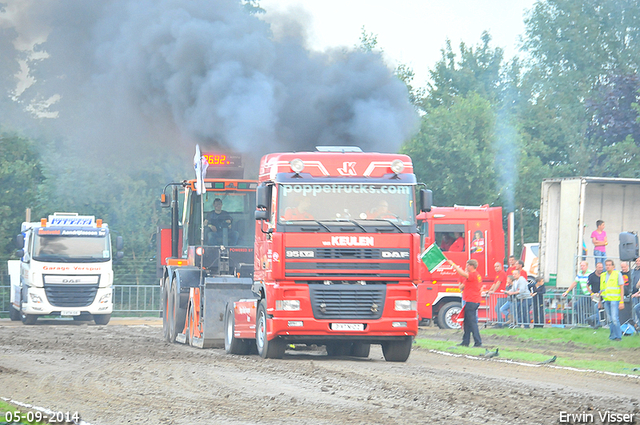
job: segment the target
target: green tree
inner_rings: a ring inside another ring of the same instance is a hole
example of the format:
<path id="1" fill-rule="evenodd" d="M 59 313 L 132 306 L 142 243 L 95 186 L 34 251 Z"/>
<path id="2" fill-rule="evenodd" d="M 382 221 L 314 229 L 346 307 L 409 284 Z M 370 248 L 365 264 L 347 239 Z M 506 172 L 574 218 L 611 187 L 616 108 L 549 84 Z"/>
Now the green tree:
<path id="1" fill-rule="evenodd" d="M 441 106 L 429 110 L 423 118 L 419 134 L 402 148 L 402 152 L 411 155 L 416 176 L 434 191 L 434 204 L 444 206 L 456 204 L 478 205 L 494 202 L 498 196 L 494 163 L 495 114 L 489 101 L 475 93 L 471 93 L 466 97 L 457 95 L 449 107 Z"/>
<path id="2" fill-rule="evenodd" d="M 457 96 L 466 96 L 469 92 L 474 92 L 489 100 L 495 105 L 499 100 L 501 76 L 501 68 L 503 60 L 503 49 L 491 47 L 491 35 L 486 31 L 482 33 L 481 43 L 475 47 L 467 47 L 466 43 L 461 43 L 459 56 L 453 51 L 450 41 L 446 40 L 446 46 L 441 52 L 442 56 L 430 73 L 432 81 L 428 86 L 428 94 L 425 100 L 431 108 L 442 105 L 448 106 L 452 104 Z"/>
<path id="3" fill-rule="evenodd" d="M 606 90 L 602 90 L 602 83 L 617 75 L 636 76 L 640 62 L 640 3 L 630 0 L 587 0 L 579 2 L 568 0 L 547 0 L 537 2 L 526 21 L 525 51 L 532 57 L 523 83 L 529 93 L 529 105 L 521 116 L 524 123 L 521 130 L 532 139 L 540 141 L 546 148 L 547 154 L 541 157 L 542 163 L 548 165 L 556 176 L 595 174 L 628 173 L 628 170 L 620 169 L 613 171 L 610 166 L 597 165 L 608 161 L 603 156 L 615 161 L 619 159 L 624 162 L 624 155 L 610 156 L 620 151 L 622 146 L 613 147 L 617 143 L 622 143 L 628 135 L 622 135 L 606 140 L 589 128 L 594 122 L 604 117 L 613 115 L 616 105 L 609 102 L 612 107 L 607 111 Z"/>
<path id="4" fill-rule="evenodd" d="M 33 141 L 12 133 L 0 133 L 0 185 L 2 192 L 0 199 L 0 261 L 4 262 L 8 259 L 12 258 L 16 248 L 14 244 L 15 236 L 20 232 L 21 224 L 25 219 L 25 212 L 27 208 L 38 206 L 40 195 L 45 179 L 37 150 Z"/>

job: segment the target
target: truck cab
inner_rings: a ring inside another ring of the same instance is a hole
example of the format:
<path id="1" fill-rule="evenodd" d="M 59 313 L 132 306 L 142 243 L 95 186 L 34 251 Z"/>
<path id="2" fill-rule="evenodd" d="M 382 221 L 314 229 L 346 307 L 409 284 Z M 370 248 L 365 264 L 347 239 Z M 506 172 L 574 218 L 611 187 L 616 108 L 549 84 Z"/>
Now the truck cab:
<path id="1" fill-rule="evenodd" d="M 418 222 L 421 232 L 421 246 L 423 250 L 434 243 L 438 245 L 446 257 L 463 267 L 467 260 L 474 259 L 478 261 L 478 272 L 482 278 L 484 286 L 489 289 L 496 275 L 493 265 L 497 262 L 504 264 L 505 249 L 501 207 L 475 206 L 433 207 L 430 212 L 425 212 L 418 215 Z M 447 262 L 433 270 L 429 270 L 421 263 L 420 268 L 420 282 L 418 286 L 418 313 L 421 320 L 434 320 L 442 328 L 460 328 L 455 318 L 461 309 L 461 297 L 458 274 Z M 478 310 L 479 321 L 486 321 L 488 317 L 487 305 L 484 299 Z"/>
<path id="2" fill-rule="evenodd" d="M 113 309 L 112 290 L 113 280 L 111 238 L 108 225 L 93 216 L 81 216 L 76 213 L 56 213 L 38 222 L 26 222 L 22 224 L 22 232 L 17 238 L 17 245 L 21 248 L 17 253 L 21 257 L 19 271 L 19 288 L 12 286 L 12 306 L 18 313 L 18 317 L 27 325 L 34 325 L 39 317 L 49 315 L 75 318 L 73 319 L 92 318 L 98 324 L 108 324 Z M 117 242 L 118 251 L 122 250 L 122 239 L 119 235 Z M 117 257 L 121 258 L 123 252 L 118 252 Z"/>
<path id="3" fill-rule="evenodd" d="M 255 339 L 258 352 L 262 357 L 281 357 L 287 344 L 324 344 L 329 355 L 368 356 L 370 344 L 381 344 L 387 361 L 405 361 L 409 355 L 412 339 L 417 334 L 416 291 L 414 283 L 417 277 L 419 242 L 416 225 L 416 181 L 410 158 L 404 155 L 363 152 L 355 147 L 319 147 L 317 152 L 275 153 L 262 157 L 257 194 L 254 291 L 258 299 L 234 304 L 229 346 L 243 346 L 243 341 Z M 431 198 L 423 191 L 421 199 Z"/>

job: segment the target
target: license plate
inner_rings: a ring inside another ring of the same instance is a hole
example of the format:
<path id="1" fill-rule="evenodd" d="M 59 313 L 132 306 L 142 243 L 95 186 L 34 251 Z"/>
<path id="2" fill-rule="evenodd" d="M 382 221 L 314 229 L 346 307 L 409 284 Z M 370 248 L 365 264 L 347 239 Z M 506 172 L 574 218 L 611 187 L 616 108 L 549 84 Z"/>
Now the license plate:
<path id="1" fill-rule="evenodd" d="M 78 316 L 82 313 L 79 311 L 74 310 L 72 311 L 61 311 L 61 316 Z"/>
<path id="2" fill-rule="evenodd" d="M 331 324 L 331 328 L 332 330 L 343 331 L 363 331 L 364 329 L 364 324 L 339 323 L 333 323 Z"/>

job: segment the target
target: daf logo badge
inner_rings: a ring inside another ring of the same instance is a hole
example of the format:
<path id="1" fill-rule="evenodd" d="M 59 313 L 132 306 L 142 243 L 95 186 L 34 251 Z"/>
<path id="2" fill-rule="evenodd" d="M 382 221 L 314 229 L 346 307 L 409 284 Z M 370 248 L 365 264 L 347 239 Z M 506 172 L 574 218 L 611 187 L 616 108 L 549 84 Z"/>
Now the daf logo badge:
<path id="1" fill-rule="evenodd" d="M 79 279 L 62 279 L 62 283 L 79 283 L 82 281 Z"/>

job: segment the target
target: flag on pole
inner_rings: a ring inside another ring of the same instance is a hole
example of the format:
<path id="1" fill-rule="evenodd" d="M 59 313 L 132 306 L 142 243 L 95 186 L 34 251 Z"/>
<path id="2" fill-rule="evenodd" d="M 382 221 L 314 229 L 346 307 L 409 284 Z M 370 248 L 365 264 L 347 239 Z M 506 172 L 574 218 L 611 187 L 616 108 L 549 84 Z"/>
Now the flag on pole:
<path id="1" fill-rule="evenodd" d="M 463 326 L 465 310 L 465 305 L 463 305 L 461 310 L 460 311 L 457 315 L 457 317 L 452 317 L 452 319 L 453 319 L 462 326 Z"/>
<path id="2" fill-rule="evenodd" d="M 195 186 L 197 195 L 200 195 L 206 191 L 204 183 L 204 178 L 206 175 L 206 171 L 208 167 L 208 163 L 205 157 L 202 156 L 200 150 L 199 145 L 196 145 L 196 152 L 194 158 L 194 166 L 196 177 L 196 184 Z"/>
<path id="3" fill-rule="evenodd" d="M 421 259 L 429 271 L 432 271 L 448 260 L 437 245 L 433 242 L 421 255 Z"/>

